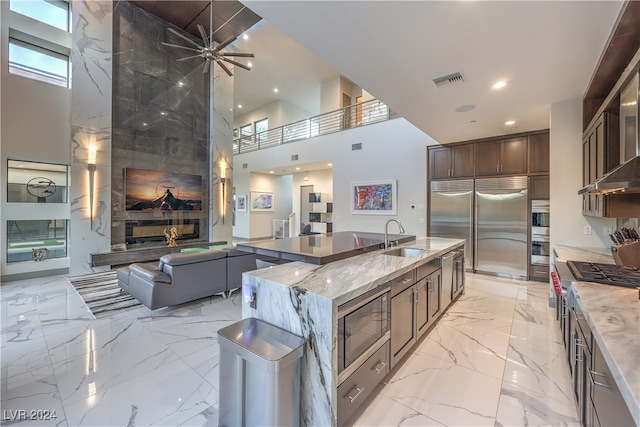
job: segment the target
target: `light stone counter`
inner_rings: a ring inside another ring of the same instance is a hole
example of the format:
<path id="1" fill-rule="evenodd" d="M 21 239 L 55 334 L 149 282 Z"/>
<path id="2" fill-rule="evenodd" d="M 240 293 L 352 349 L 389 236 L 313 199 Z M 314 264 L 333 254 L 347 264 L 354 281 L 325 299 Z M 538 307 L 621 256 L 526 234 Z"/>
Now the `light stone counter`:
<path id="1" fill-rule="evenodd" d="M 305 354 L 301 361 L 301 425 L 314 426 L 329 426 L 337 424 L 337 355 L 335 350 L 337 346 L 337 316 L 338 306 L 415 268 L 450 251 L 464 246 L 464 239 L 424 238 L 399 246 L 426 249 L 428 253 L 413 257 L 401 257 L 383 254 L 383 249 L 322 265 L 294 262 L 243 274 L 243 299 L 242 318 L 254 317 L 282 328 L 306 339 Z M 245 300 L 247 284 L 256 291 L 256 309 L 252 309 Z"/>
<path id="2" fill-rule="evenodd" d="M 622 395 L 637 425 L 640 425 L 640 306 L 639 291 L 635 289 L 585 282 L 573 281 L 571 285 L 576 295 L 577 303 L 584 313 L 596 341 Z M 613 259 L 609 250 L 589 248 L 584 249 L 565 246 L 555 246 L 555 250 L 560 260 L 565 261 L 570 260 L 614 264 Z"/>

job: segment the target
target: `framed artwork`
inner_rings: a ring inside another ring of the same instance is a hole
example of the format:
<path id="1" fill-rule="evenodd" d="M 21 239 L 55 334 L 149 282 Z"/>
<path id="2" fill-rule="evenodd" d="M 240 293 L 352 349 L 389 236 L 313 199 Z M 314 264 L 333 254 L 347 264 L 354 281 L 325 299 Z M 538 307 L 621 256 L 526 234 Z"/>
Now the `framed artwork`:
<path id="1" fill-rule="evenodd" d="M 250 202 L 252 211 L 274 211 L 274 194 L 270 192 L 251 191 L 251 197 Z"/>
<path id="2" fill-rule="evenodd" d="M 396 180 L 388 180 L 386 181 L 376 181 L 357 183 L 352 183 L 351 196 L 351 210 L 352 214 L 396 215 L 397 194 L 396 193 Z"/>
<path id="3" fill-rule="evenodd" d="M 189 210 L 202 211 L 202 176 L 189 174 L 168 172 L 131 168 L 125 168 L 125 188 L 126 210 L 147 211 L 164 211 L 168 210 L 185 211 Z"/>
<path id="4" fill-rule="evenodd" d="M 237 195 L 236 198 L 236 211 L 239 212 L 246 212 L 247 210 L 247 199 L 246 195 Z"/>

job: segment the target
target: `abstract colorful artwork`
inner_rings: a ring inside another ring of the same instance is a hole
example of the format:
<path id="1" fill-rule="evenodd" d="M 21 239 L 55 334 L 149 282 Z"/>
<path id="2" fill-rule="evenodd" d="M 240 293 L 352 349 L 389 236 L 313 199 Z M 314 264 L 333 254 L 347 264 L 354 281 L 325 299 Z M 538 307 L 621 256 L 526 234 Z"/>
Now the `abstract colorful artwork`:
<path id="1" fill-rule="evenodd" d="M 352 190 L 351 194 L 352 200 L 352 214 L 369 214 L 392 215 L 396 215 L 396 180 L 389 181 L 380 181 L 361 183 L 352 183 Z"/>
<path id="2" fill-rule="evenodd" d="M 251 211 L 274 211 L 274 194 L 269 192 L 265 192 L 251 191 Z"/>

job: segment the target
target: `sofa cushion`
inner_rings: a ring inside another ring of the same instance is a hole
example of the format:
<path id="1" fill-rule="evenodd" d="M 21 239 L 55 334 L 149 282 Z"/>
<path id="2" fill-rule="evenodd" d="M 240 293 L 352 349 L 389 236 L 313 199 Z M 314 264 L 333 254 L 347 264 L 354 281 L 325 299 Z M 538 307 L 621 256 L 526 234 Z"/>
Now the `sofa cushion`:
<path id="1" fill-rule="evenodd" d="M 226 257 L 227 253 L 223 250 L 210 249 L 203 251 L 187 253 L 174 253 L 165 255 L 160 258 L 160 263 L 161 263 L 173 266 L 183 265 L 209 261 Z"/>
<path id="2" fill-rule="evenodd" d="M 150 282 L 157 283 L 165 283 L 170 284 L 172 281 L 170 276 L 156 269 L 156 267 L 152 264 L 136 264 L 138 263 L 129 265 L 130 272 Z"/>
<path id="3" fill-rule="evenodd" d="M 251 253 L 249 252 L 243 251 L 238 249 L 234 247 L 229 247 L 231 248 L 225 248 L 224 251 L 227 252 L 227 256 L 230 257 L 242 256 L 251 255 Z"/>

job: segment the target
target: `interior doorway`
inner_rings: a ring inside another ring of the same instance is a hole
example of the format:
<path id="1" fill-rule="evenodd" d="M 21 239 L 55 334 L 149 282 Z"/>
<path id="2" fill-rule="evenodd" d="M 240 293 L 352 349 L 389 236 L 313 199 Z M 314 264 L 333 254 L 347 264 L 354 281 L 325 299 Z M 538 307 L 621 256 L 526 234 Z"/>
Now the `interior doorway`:
<path id="1" fill-rule="evenodd" d="M 351 97 L 346 94 L 342 93 L 342 106 L 344 113 L 344 124 L 343 122 L 344 128 L 342 129 L 349 129 L 351 126 Z"/>
<path id="2" fill-rule="evenodd" d="M 309 224 L 309 215 L 311 212 L 311 204 L 309 201 L 309 195 L 314 192 L 314 185 L 304 185 L 300 187 L 300 216 L 299 233 L 302 233 L 306 225 Z"/>

